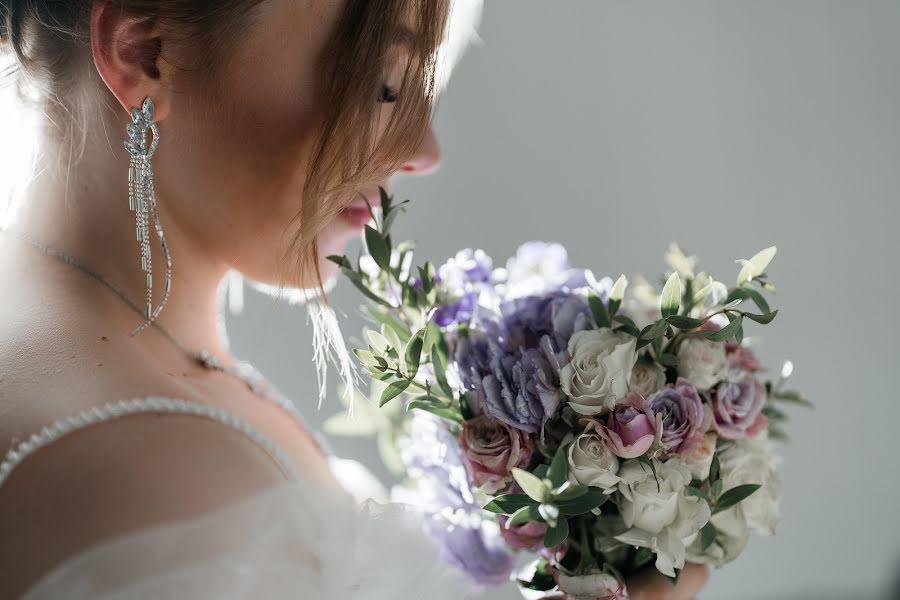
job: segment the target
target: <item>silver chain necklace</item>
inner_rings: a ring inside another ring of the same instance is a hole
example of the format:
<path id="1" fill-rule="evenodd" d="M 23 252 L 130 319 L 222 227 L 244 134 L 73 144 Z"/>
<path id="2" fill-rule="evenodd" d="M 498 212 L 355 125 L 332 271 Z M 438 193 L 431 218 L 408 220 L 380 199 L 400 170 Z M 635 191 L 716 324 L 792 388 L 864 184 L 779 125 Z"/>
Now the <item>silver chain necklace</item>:
<path id="1" fill-rule="evenodd" d="M 239 362 L 238 366 L 233 367 L 224 365 L 219 358 L 205 349 L 195 352 L 189 349 L 157 321 L 153 320 L 148 323 L 158 330 L 176 347 L 195 363 L 208 370 L 222 372 L 233 376 L 245 383 L 253 394 L 268 398 L 267 390 L 267 383 L 262 375 L 251 365 L 245 362 Z M 122 291 L 92 269 L 74 258 L 55 248 L 43 244 L 35 240 L 26 234 L 14 231 L 9 228 L 0 230 L 10 235 L 69 266 L 81 271 L 106 287 L 118 296 L 122 301 L 143 318 L 146 318 L 145 312 Z"/>

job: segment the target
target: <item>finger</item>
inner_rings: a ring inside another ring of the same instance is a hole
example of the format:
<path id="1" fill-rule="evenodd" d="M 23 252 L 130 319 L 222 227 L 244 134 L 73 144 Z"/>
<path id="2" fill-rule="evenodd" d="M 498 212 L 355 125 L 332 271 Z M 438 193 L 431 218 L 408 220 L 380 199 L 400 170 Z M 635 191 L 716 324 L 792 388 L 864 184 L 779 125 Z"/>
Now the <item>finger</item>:
<path id="1" fill-rule="evenodd" d="M 626 584 L 631 600 L 688 600 L 694 598 L 705 584 L 709 576 L 709 571 L 706 566 L 687 563 L 679 576 L 677 585 L 673 585 L 670 579 L 652 567 L 628 579 Z"/>
<path id="2" fill-rule="evenodd" d="M 709 568 L 705 565 L 686 563 L 685 567 L 681 572 L 676 586 L 675 587 L 676 593 L 674 597 L 680 600 L 690 600 L 694 598 L 705 585 L 709 578 Z"/>

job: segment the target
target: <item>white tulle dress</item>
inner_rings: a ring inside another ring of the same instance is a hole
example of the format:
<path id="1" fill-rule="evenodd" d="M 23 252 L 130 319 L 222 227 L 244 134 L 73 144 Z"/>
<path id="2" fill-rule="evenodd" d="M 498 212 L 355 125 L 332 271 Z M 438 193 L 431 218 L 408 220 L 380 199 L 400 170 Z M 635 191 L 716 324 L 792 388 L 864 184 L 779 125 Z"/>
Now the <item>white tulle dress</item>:
<path id="1" fill-rule="evenodd" d="M 81 428 L 140 412 L 174 412 L 206 418 L 243 433 L 277 460 L 291 479 L 286 483 L 199 518 L 175 522 L 142 530 L 94 546 L 58 565 L 27 592 L 25 599 L 214 599 L 218 600 L 256 598 L 336 600 L 459 599 L 470 597 L 470 586 L 462 575 L 440 559 L 434 542 L 424 535 L 416 513 L 400 505 L 355 500 L 349 495 L 340 497 L 301 481 L 276 445 L 242 421 L 209 405 L 168 398 L 148 397 L 107 404 L 46 426 L 9 452 L 0 467 L 0 486 L 19 464 L 41 448 Z M 330 462 L 339 482 L 348 480 L 371 488 L 372 482 L 358 464 L 334 458 Z M 297 417 L 292 404 L 275 392 L 267 396 Z"/>

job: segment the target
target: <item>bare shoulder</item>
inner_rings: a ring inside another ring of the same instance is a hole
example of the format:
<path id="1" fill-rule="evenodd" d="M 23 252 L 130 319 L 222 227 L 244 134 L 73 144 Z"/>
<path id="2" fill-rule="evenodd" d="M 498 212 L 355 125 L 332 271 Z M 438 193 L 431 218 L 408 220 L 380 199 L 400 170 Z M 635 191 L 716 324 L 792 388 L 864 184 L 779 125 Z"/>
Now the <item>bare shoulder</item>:
<path id="1" fill-rule="evenodd" d="M 115 536 L 157 524 L 197 516 L 228 505 L 286 480 L 277 463 L 254 441 L 242 433 L 202 417 L 174 414 L 139 414 L 92 426 L 64 437 L 30 456 L 15 469 L 0 489 L 0 562 L 12 577 L 0 577 L 0 597 L 16 597 L 63 559 Z"/>

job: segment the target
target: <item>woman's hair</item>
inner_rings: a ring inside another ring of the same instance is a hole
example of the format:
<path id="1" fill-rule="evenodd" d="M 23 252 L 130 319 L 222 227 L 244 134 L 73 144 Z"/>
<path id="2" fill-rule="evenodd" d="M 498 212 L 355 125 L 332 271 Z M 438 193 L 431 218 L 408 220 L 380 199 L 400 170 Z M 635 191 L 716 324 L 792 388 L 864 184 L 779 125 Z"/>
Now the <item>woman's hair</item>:
<path id="1" fill-rule="evenodd" d="M 348 0 L 335 36 L 329 44 L 320 73 L 323 114 L 296 219 L 299 233 L 290 242 L 288 256 L 281 257 L 282 279 L 313 275 L 321 288 L 317 237 L 323 228 L 362 187 L 383 180 L 417 149 L 428 127 L 437 88 L 438 49 L 444 36 L 450 0 Z M 83 73 L 96 74 L 90 59 L 90 14 L 94 0 L 0 0 L 0 47 L 10 51 L 14 59 L 6 76 L 14 75 L 37 98 L 41 110 L 71 145 L 84 133 L 86 104 L 83 82 Z M 190 75 L 215 81 L 219 66 L 226 63 L 231 43 L 252 26 L 256 7 L 264 0 L 108 0 L 133 17 L 149 19 L 173 34 L 172 38 L 191 59 Z M 415 32 L 410 60 L 389 121 L 376 141 L 379 92 L 383 83 L 386 50 L 402 22 Z"/>

